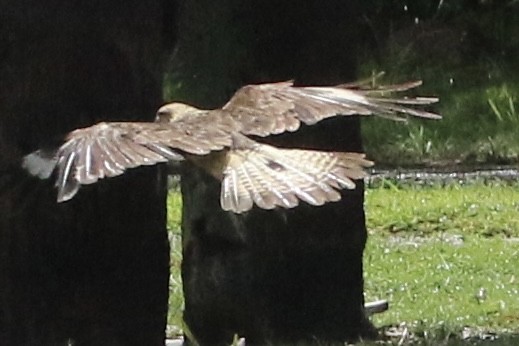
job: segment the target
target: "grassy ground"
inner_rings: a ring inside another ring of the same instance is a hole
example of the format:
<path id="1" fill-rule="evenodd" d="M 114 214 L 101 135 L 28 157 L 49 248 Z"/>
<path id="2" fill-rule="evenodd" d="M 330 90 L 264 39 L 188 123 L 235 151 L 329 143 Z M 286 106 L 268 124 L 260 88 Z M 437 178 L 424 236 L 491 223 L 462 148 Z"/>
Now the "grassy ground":
<path id="1" fill-rule="evenodd" d="M 370 236 L 365 255 L 366 300 L 389 299 L 391 310 L 375 318 L 375 325 L 400 325 L 400 330 L 407 328 L 423 338 L 435 340 L 434 345 L 450 336 L 464 335 L 493 337 L 494 333 L 505 335 L 519 332 L 519 186 L 495 185 L 474 185 L 465 187 L 455 186 L 444 188 L 409 188 L 373 189 L 367 191 L 366 209 Z"/>
<path id="2" fill-rule="evenodd" d="M 370 236 L 365 255 L 365 287 L 367 300 L 386 299 L 390 300 L 390 310 L 374 318 L 376 326 L 386 326 L 387 333 L 393 333 L 395 343 L 421 342 L 429 345 L 446 344 L 446 340 L 455 345 L 462 336 L 472 336 L 478 339 L 499 337 L 499 345 L 519 345 L 519 339 L 508 339 L 519 332 L 519 185 L 494 184 L 490 185 L 477 184 L 468 186 L 453 186 L 441 188 L 381 187 L 367 190 L 366 197 L 367 220 Z M 180 253 L 179 219 L 181 202 L 178 194 L 171 194 L 169 201 L 169 222 L 172 244 L 172 271 L 169 321 L 172 333 L 181 329 L 182 292 L 179 273 Z"/>

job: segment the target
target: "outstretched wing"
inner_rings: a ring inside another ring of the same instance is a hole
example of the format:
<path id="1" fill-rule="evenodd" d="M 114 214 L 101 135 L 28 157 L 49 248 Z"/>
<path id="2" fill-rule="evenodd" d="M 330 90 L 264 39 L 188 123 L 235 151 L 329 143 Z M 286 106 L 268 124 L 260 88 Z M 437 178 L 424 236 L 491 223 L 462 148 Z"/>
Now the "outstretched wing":
<path id="1" fill-rule="evenodd" d="M 230 210 L 237 213 L 241 213 L 251 209 L 254 204 L 263 209 L 272 209 L 278 206 L 286 208 L 293 208 L 302 200 L 312 205 L 321 205 L 327 202 L 340 200 L 341 196 L 338 190 L 346 188 L 352 190 L 355 186 L 353 179 L 363 179 L 367 174 L 363 169 L 372 165 L 371 161 L 366 160 L 364 154 L 359 153 L 329 152 L 293 149 L 281 149 L 256 142 L 236 133 L 233 137 L 233 145 L 228 153 L 226 166 L 223 173 L 221 196 L 221 205 L 224 210 Z"/>
<path id="2" fill-rule="evenodd" d="M 287 131 L 296 131 L 299 127 L 301 122 L 310 125 L 327 118 L 339 115 L 377 115 L 392 118 L 398 120 L 404 120 L 406 115 L 432 119 L 439 119 L 440 115 L 413 108 L 439 101 L 434 97 L 396 98 L 392 96 L 394 92 L 406 91 L 421 85 L 420 81 L 377 88 L 360 88 L 358 84 L 347 84 L 330 87 L 294 87 L 291 81 L 286 82 L 244 86 L 238 90 L 230 100 L 223 108 L 240 124 L 242 133 L 251 135 L 264 136 L 281 133 Z"/>
<path id="3" fill-rule="evenodd" d="M 82 184 L 91 184 L 102 178 L 121 175 L 126 169 L 143 165 L 152 165 L 170 160 L 184 160 L 184 154 L 204 155 L 230 146 L 239 138 L 246 142 L 246 138 L 238 133 L 262 136 L 297 130 L 301 123 L 313 124 L 323 119 L 337 115 L 374 114 L 400 119 L 402 114 L 439 119 L 438 115 L 409 107 L 437 102 L 436 98 L 390 98 L 388 92 L 408 90 L 421 84 L 416 82 L 376 89 L 365 89 L 355 85 L 341 85 L 333 87 L 294 87 L 291 82 L 279 83 L 247 86 L 239 90 L 222 109 L 206 111 L 184 106 L 181 115 L 166 123 L 123 122 L 103 123 L 71 132 L 54 156 L 42 150 L 30 154 L 24 158 L 23 166 L 32 174 L 46 179 L 57 166 L 58 201 L 65 201 L 73 197 Z M 272 208 L 277 205 L 291 207 L 300 198 L 312 204 L 320 204 L 339 197 L 335 188 L 352 186 L 349 178 L 363 177 L 362 169 L 367 163 L 360 154 L 318 153 L 301 150 L 284 150 L 258 144 L 260 148 L 252 150 L 247 146 L 238 146 L 234 143 L 234 149 L 230 151 L 230 162 L 224 178 L 225 191 L 221 201 L 223 206 L 232 210 L 244 210 L 254 202 L 263 208 Z M 249 172 L 263 172 L 264 180 L 255 180 L 248 176 Z M 274 184 L 274 189 L 257 190 L 257 186 L 266 182 Z M 250 178 L 252 186 L 243 183 Z M 234 180 L 235 173 L 244 175 Z"/>
<path id="4" fill-rule="evenodd" d="M 47 178 L 56 166 L 57 174 L 58 202 L 70 200 L 76 193 L 81 185 L 92 184 L 105 177 L 111 177 L 123 174 L 126 169 L 144 165 L 152 165 L 170 160 L 183 160 L 183 153 L 202 155 L 215 150 L 220 150 L 231 143 L 230 133 L 217 126 L 205 126 L 196 122 L 190 123 L 179 122 L 167 124 L 136 122 L 108 122 L 73 131 L 67 136 L 66 141 L 57 151 L 54 156 L 42 151 L 37 151 L 25 157 L 23 165 L 29 172 L 42 178 Z"/>

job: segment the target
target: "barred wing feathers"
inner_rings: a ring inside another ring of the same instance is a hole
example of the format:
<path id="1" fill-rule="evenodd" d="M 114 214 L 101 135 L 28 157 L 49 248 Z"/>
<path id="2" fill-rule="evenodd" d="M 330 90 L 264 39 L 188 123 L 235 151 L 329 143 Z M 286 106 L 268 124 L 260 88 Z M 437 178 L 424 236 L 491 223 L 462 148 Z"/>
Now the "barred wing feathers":
<path id="1" fill-rule="evenodd" d="M 217 128 L 209 128 L 202 131 L 185 124 L 165 124 L 149 123 L 114 122 L 110 123 L 100 123 L 90 127 L 76 130 L 67 135 L 66 142 L 58 150 L 52 160 L 42 157 L 44 152 L 38 151 L 25 157 L 23 165 L 29 172 L 42 177 L 49 176 L 54 164 L 57 168 L 57 175 L 58 201 L 62 202 L 70 199 L 75 195 L 81 185 L 92 184 L 105 177 L 112 177 L 123 174 L 127 169 L 145 165 L 153 165 L 170 160 L 182 161 L 184 152 L 199 155 L 206 154 L 214 150 L 220 150 L 230 143 L 230 134 Z"/>
<path id="2" fill-rule="evenodd" d="M 341 196 L 338 190 L 346 188 L 351 190 L 356 186 L 353 180 L 364 178 L 367 174 L 362 168 L 372 166 L 372 162 L 365 159 L 362 153 L 345 153 L 292 149 L 282 149 L 255 142 L 240 135 L 233 136 L 234 143 L 229 153 L 227 165 L 224 171 L 221 192 L 221 205 L 224 210 L 231 210 L 237 213 L 241 213 L 251 209 L 254 204 L 263 209 L 272 209 L 278 206 L 286 208 L 293 208 L 302 200 L 312 205 L 321 205 L 327 202 L 340 200 Z"/>

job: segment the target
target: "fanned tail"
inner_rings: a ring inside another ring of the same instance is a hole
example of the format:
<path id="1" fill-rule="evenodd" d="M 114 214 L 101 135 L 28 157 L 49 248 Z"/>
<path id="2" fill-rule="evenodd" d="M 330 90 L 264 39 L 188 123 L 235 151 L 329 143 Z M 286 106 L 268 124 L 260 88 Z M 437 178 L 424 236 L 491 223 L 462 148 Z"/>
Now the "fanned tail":
<path id="1" fill-rule="evenodd" d="M 254 204 L 263 209 L 272 209 L 276 207 L 292 208 L 298 205 L 300 200 L 312 205 L 322 205 L 327 202 L 338 201 L 341 197 L 339 190 L 356 188 L 354 180 L 364 178 L 367 174 L 363 168 L 370 167 L 373 163 L 365 159 L 365 155 L 361 153 L 348 153 L 293 149 L 282 149 L 258 143 L 241 135 L 233 135 L 234 144 L 230 151 L 222 182 L 221 203 L 223 209 L 239 213 L 244 212 L 252 208 Z"/>

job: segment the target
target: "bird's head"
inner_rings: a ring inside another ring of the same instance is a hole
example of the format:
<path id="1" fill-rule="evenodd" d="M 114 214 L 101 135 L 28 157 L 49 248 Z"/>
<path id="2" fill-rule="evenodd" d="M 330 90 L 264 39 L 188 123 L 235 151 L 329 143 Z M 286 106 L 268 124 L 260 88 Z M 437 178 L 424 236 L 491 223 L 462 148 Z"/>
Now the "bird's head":
<path id="1" fill-rule="evenodd" d="M 180 103 L 169 103 L 159 108 L 156 114 L 155 122 L 161 122 L 163 123 L 174 122 L 184 118 L 187 116 L 191 116 L 196 114 L 200 112 L 201 110 L 195 107 L 186 104 Z"/>

